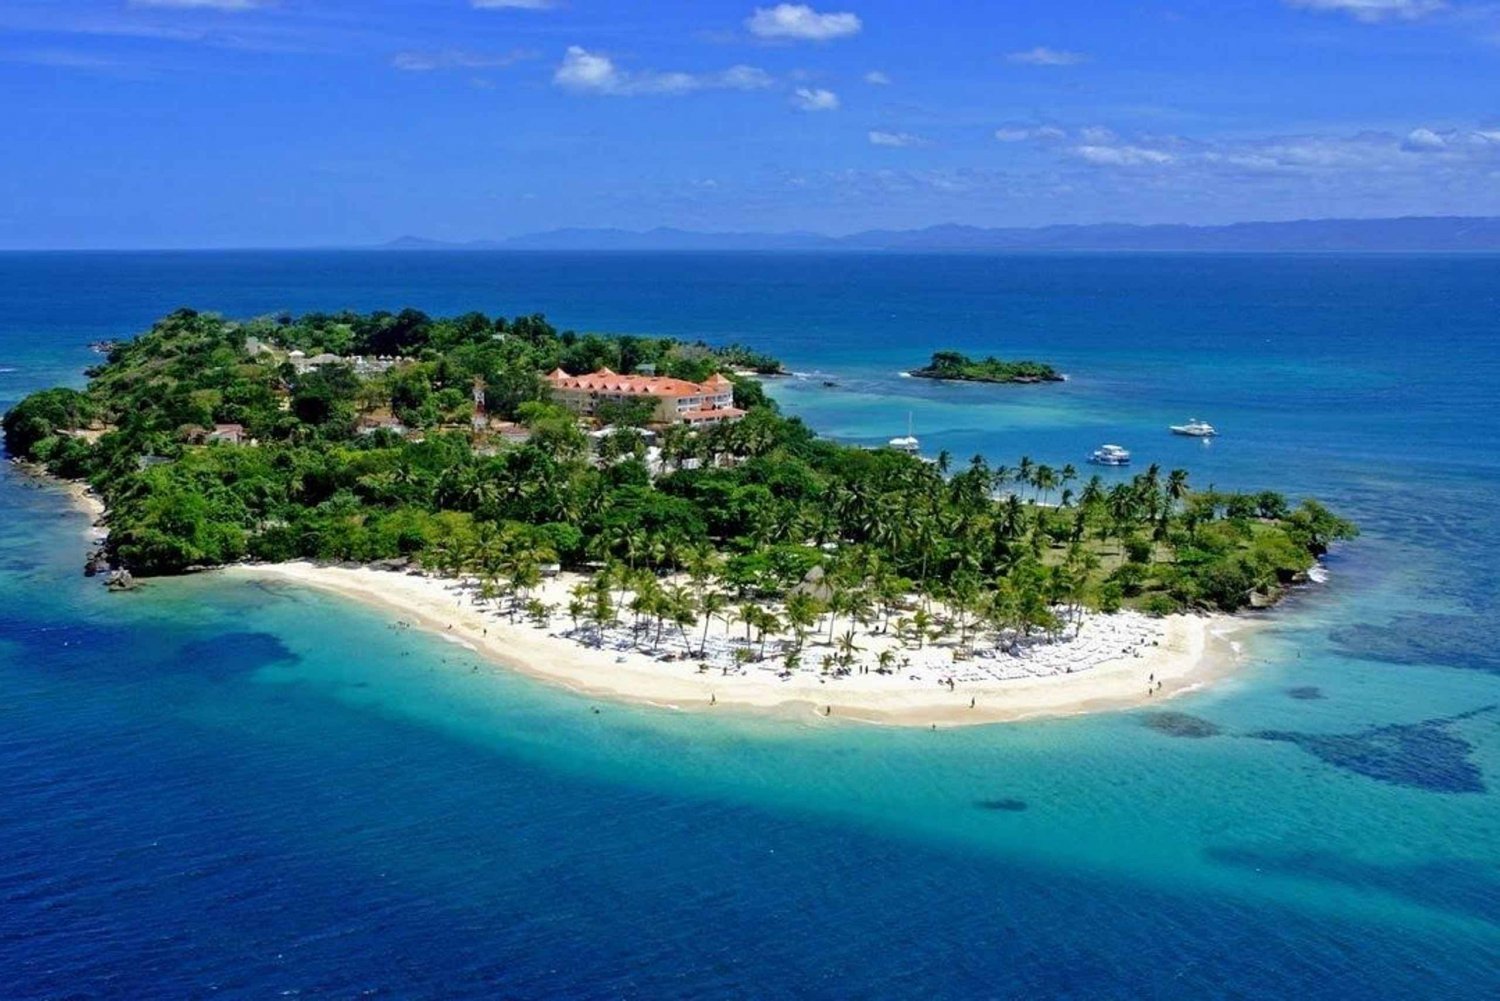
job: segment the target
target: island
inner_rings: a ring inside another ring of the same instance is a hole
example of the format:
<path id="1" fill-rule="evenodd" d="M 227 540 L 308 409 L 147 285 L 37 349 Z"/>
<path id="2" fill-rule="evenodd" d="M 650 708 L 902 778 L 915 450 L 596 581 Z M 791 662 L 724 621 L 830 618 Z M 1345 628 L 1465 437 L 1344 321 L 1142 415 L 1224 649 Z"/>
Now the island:
<path id="1" fill-rule="evenodd" d="M 1196 687 L 1227 658 L 1228 613 L 1273 603 L 1355 526 L 1310 498 L 1295 504 L 1274 491 L 1230 492 L 1194 488 L 1185 471 L 1153 468 L 1118 483 L 1031 461 L 995 466 L 979 455 L 962 464 L 832 443 L 780 410 L 755 378 L 739 374 L 752 353 L 675 339 L 559 331 L 541 315 L 430 317 L 419 311 L 282 315 L 240 321 L 182 308 L 139 337 L 115 344 L 84 387 L 34 392 L 3 416 L 6 446 L 15 459 L 92 489 L 104 506 L 107 536 L 94 570 L 138 579 L 207 569 L 316 587 L 387 607 L 399 621 L 439 630 L 506 666 L 592 693 L 680 707 L 790 707 L 819 716 L 921 725 L 967 723 L 1135 704 Z"/>
<path id="2" fill-rule="evenodd" d="M 1032 361 L 1006 361 L 990 356 L 978 361 L 956 351 L 945 350 L 933 353 L 928 366 L 912 370 L 907 374 L 917 378 L 957 381 L 1028 384 L 1063 381 L 1065 377 L 1048 364 Z"/>

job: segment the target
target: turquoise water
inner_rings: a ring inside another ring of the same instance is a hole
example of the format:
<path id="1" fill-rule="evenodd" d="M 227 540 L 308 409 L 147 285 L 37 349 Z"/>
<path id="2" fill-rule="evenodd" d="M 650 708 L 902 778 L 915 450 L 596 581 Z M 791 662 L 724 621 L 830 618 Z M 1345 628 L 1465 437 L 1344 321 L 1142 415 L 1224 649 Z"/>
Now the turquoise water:
<path id="1" fill-rule="evenodd" d="M 878 442 L 913 424 L 926 449 L 1064 464 L 1108 439 L 1220 486 L 1274 485 L 1319 495 L 1361 521 L 1366 535 L 1330 559 L 1330 584 L 1299 592 L 1251 642 L 1246 672 L 1171 706 L 1217 733 L 1195 739 L 1142 712 L 938 732 L 749 716 L 689 715 L 597 703 L 494 670 L 440 639 L 391 629 L 388 617 L 310 593 L 195 577 L 116 597 L 80 577 L 84 520 L 7 467 L 0 479 L 0 916 L 0 996 L 355 996 L 907 997 L 1036 996 L 1408 997 L 1488 994 L 1500 968 L 1500 629 L 1491 541 L 1500 525 L 1499 458 L 1483 441 L 1497 420 L 1499 262 L 1492 258 L 1169 257 L 544 256 L 348 254 L 0 255 L 0 371 L 0 407 L 34 386 L 78 379 L 90 339 L 128 333 L 184 302 L 237 315 L 310 307 L 543 310 L 563 326 L 743 339 L 819 376 L 775 385 L 786 408 L 842 439 Z M 946 387 L 897 374 L 948 346 L 1053 360 L 1073 378 L 1057 387 Z M 1225 434 L 1208 447 L 1163 433 L 1189 415 L 1211 419 Z"/>

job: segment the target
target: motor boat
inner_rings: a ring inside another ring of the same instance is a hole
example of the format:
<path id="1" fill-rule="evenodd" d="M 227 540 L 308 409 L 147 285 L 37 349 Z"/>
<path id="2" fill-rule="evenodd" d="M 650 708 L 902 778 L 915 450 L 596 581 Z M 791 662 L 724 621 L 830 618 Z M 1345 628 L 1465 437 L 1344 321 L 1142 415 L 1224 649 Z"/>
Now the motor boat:
<path id="1" fill-rule="evenodd" d="M 1204 438 L 1216 436 L 1218 433 L 1212 424 L 1193 417 L 1187 424 L 1169 426 L 1169 430 L 1174 434 L 1193 437 Z"/>
<path id="2" fill-rule="evenodd" d="M 1113 444 L 1104 444 L 1090 455 L 1089 462 L 1100 465 L 1117 466 L 1129 465 L 1131 459 L 1130 452 L 1121 446 Z"/>

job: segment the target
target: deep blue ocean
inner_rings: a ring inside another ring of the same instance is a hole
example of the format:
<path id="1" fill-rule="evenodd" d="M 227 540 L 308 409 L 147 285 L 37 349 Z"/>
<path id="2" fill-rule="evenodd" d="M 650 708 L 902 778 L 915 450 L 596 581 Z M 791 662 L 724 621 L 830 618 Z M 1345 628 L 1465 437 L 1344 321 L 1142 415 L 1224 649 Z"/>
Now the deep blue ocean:
<path id="1" fill-rule="evenodd" d="M 82 382 L 91 340 L 131 335 L 180 304 L 237 316 L 339 307 L 545 313 L 561 327 L 748 342 L 809 375 L 772 386 L 785 409 L 841 440 L 876 443 L 913 427 L 925 451 L 1074 464 L 1105 440 L 1208 484 L 1314 494 L 1360 522 L 1364 535 L 1329 558 L 1329 582 L 1299 591 L 1248 641 L 1245 671 L 1171 705 L 1217 733 L 1187 738 L 1144 711 L 935 732 L 601 704 L 484 666 L 442 639 L 391 628 L 389 616 L 309 592 L 194 577 L 114 596 L 81 576 L 87 519 L 7 465 L 0 484 L 0 998 L 504 997 L 761 998 L 1388 998 L 1493 996 L 1500 987 L 1500 454 L 1500 257 L 1206 256 L 514 255 L 474 253 L 240 252 L 0 255 L 0 409 L 39 386 Z M 941 347 L 1052 361 L 1071 376 L 1057 387 L 935 385 L 899 375 Z M 1224 432 L 1212 445 L 1168 436 L 1164 426 L 1198 416 Z"/>

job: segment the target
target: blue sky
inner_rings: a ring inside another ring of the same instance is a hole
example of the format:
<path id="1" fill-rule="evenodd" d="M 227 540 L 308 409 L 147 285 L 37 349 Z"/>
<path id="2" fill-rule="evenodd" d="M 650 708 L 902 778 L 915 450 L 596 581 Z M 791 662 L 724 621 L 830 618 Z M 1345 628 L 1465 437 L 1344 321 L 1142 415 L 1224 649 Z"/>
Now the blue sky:
<path id="1" fill-rule="evenodd" d="M 1214 223 L 1248 219 L 1415 214 L 1500 214 L 1500 3 L 1483 0 L 1001 0 L 986 2 L 838 0 L 806 4 L 578 0 L 8 0 L 0 5 L 0 248 L 276 246 L 376 243 L 406 233 L 449 239 L 493 237 L 564 226 L 842 232 L 954 222 L 996 226 L 1102 221 Z"/>

